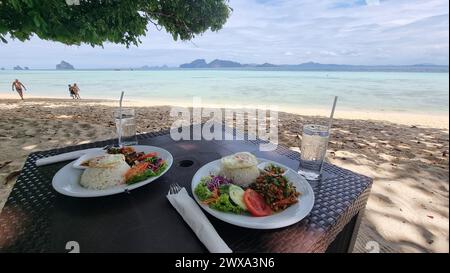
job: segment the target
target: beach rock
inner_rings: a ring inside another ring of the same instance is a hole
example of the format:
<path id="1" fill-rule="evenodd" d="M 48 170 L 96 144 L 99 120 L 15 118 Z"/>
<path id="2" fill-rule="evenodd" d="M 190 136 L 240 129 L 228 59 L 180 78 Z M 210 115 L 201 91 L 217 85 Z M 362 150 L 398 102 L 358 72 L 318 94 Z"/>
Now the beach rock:
<path id="1" fill-rule="evenodd" d="M 56 65 L 56 69 L 59 70 L 73 70 L 75 69 L 74 66 L 67 62 L 63 61 L 61 61 L 61 63 Z"/>

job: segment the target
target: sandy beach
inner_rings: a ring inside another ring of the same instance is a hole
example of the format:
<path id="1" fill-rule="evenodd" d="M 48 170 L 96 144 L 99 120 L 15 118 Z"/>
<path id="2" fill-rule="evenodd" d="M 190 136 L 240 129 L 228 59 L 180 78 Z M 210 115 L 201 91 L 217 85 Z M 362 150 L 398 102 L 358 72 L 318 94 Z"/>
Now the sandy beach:
<path id="1" fill-rule="evenodd" d="M 338 110 L 335 114 L 335 118 L 342 119 L 384 121 L 404 125 L 418 126 L 430 128 L 436 128 L 449 129 L 449 118 L 448 114 L 442 114 L 419 112 L 412 113 L 389 111 L 380 111 L 343 109 L 339 106 Z M 126 104 L 130 107 L 163 106 L 169 105 L 173 106 L 192 107 L 192 101 L 174 100 L 161 100 L 155 98 L 151 100 L 141 99 L 143 100 L 126 100 Z M 308 116 L 312 115 L 323 116 L 328 116 L 330 109 L 326 108 L 309 107 L 301 106 L 297 107 L 287 106 L 282 107 L 278 107 L 278 111 L 282 111 L 294 114 Z M 117 102 L 110 100 L 104 100 L 93 98 L 87 98 L 86 103 L 90 104 L 92 103 L 105 106 L 115 107 Z M 239 106 L 235 104 L 210 104 L 202 102 L 202 107 L 221 108 L 238 108 Z M 27 98 L 31 98 L 35 102 L 44 102 L 49 99 L 58 101 L 62 97 L 43 97 L 26 94 Z M 0 93 L 0 99 L 4 99 L 13 100 L 17 99 L 17 94 L 13 93 Z M 250 106 L 257 108 L 261 106 L 256 104 Z M 270 105 L 261 105 L 268 109 Z M 247 102 L 241 106 L 245 106 L 251 102 Z"/>
<path id="2" fill-rule="evenodd" d="M 328 161 L 337 165 L 370 176 L 375 180 L 358 236 L 355 252 L 365 252 L 368 241 L 378 241 L 382 252 L 449 252 L 449 246 L 449 145 L 448 116 L 437 116 L 421 114 L 391 113 L 380 113 L 341 111 L 338 108 L 329 148 Z M 33 98 L 21 101 L 3 96 L 0 100 L 0 178 L 0 208 L 2 207 L 28 154 L 32 152 L 107 139 L 115 136 L 115 126 L 111 117 L 115 102 L 99 100 L 81 100 Z M 141 102 L 127 102 L 127 106 L 136 107 L 138 133 L 157 131 L 169 128 L 173 121 L 169 114 L 170 107 L 160 103 L 156 106 L 146 106 Z M 279 112 L 279 143 L 298 151 L 299 143 L 300 125 L 322 120 L 326 117 L 304 115 L 312 112 L 304 110 L 304 112 Z M 316 111 L 316 115 L 325 115 L 328 113 Z"/>

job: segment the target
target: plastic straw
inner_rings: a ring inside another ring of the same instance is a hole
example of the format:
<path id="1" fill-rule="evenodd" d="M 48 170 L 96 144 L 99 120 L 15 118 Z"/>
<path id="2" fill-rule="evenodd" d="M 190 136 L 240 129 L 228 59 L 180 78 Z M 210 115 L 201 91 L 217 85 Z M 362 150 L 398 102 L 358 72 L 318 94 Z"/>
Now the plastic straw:
<path id="1" fill-rule="evenodd" d="M 338 97 L 339 96 L 336 96 L 335 95 L 334 100 L 331 113 L 330 115 L 328 127 L 328 132 L 330 132 L 333 121 L 334 114 L 337 101 Z"/>
<path id="2" fill-rule="evenodd" d="M 119 134 L 118 138 L 119 146 L 122 146 L 122 114 L 122 103 L 124 95 L 124 91 L 122 91 L 121 94 L 119 104 Z"/>

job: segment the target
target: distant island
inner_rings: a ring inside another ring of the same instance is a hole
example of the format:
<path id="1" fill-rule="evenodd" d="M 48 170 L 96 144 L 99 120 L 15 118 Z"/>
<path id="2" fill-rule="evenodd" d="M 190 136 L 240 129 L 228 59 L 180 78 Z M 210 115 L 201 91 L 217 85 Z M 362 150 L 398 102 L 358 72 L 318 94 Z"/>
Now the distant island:
<path id="1" fill-rule="evenodd" d="M 216 59 L 209 63 L 206 63 L 205 59 L 198 59 L 196 60 L 195 60 L 190 63 L 183 64 L 178 67 L 183 68 L 237 68 L 245 66 L 237 62 L 225 60 L 222 60 Z"/>
<path id="2" fill-rule="evenodd" d="M 337 64 L 325 64 L 314 62 L 309 62 L 297 64 L 274 64 L 270 63 L 254 64 L 244 64 L 234 61 L 228 60 L 216 59 L 208 63 L 205 59 L 197 59 L 189 63 L 185 63 L 178 66 L 158 65 L 145 65 L 133 67 L 111 68 L 101 68 L 77 69 L 80 70 L 102 70 L 125 71 L 176 70 L 199 69 L 235 70 L 276 71 L 327 71 L 334 72 L 339 71 L 358 72 L 422 72 L 449 73 L 449 65 L 437 65 L 428 63 L 409 65 L 359 65 Z M 56 65 L 56 70 L 75 70 L 74 66 L 66 61 L 62 61 Z M 26 66 L 22 67 L 16 64 L 12 70 L 31 70 Z M 5 68 L 0 69 L 5 71 Z"/>
<path id="3" fill-rule="evenodd" d="M 233 61 L 216 59 L 209 63 L 206 62 L 205 59 L 198 59 L 189 63 L 181 64 L 178 68 L 185 69 L 209 69 L 232 68 L 255 70 L 274 70 L 297 71 L 360 71 L 373 72 L 378 71 L 383 72 L 387 71 L 408 72 L 449 72 L 449 67 L 445 65 L 424 64 L 406 65 L 356 65 L 334 64 L 325 64 L 310 62 L 292 65 L 278 65 L 269 63 L 259 64 L 243 64 Z"/>
<path id="4" fill-rule="evenodd" d="M 63 61 L 61 61 L 61 63 L 56 65 L 56 69 L 59 70 L 73 70 L 75 69 L 74 66 L 67 62 Z"/>
<path id="5" fill-rule="evenodd" d="M 14 67 L 13 66 L 13 70 L 29 70 L 29 68 L 30 67 L 26 66 L 22 68 L 22 67 L 18 65 Z M 4 68 L 1 69 L 4 70 Z"/>

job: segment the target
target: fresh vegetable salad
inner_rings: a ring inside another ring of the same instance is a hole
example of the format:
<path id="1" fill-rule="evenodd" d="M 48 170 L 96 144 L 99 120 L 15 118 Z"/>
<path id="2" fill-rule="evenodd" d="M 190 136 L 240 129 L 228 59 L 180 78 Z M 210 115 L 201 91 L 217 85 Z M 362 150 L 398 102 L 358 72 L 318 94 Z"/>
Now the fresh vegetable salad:
<path id="1" fill-rule="evenodd" d="M 107 149 L 108 154 L 123 154 L 127 163 L 131 167 L 125 174 L 125 180 L 126 184 L 134 184 L 159 175 L 167 168 L 167 163 L 154 152 L 146 154 L 143 152 L 137 152 L 133 147 L 129 147 L 115 148 L 116 147 Z"/>
<path id="2" fill-rule="evenodd" d="M 245 187 L 234 184 L 232 180 L 219 175 L 211 175 L 203 177 L 194 190 L 195 194 L 202 203 L 207 205 L 211 208 L 219 211 L 238 214 L 249 214 L 256 217 L 267 216 L 277 212 L 281 211 L 298 202 L 298 197 L 300 194 L 292 183 L 283 175 L 285 170 L 275 165 L 270 165 L 270 172 L 262 172 L 256 181 Z"/>

